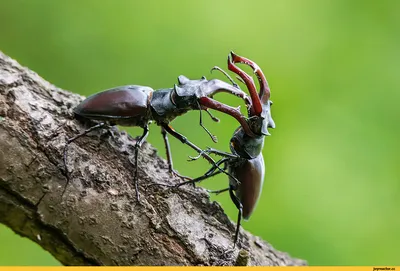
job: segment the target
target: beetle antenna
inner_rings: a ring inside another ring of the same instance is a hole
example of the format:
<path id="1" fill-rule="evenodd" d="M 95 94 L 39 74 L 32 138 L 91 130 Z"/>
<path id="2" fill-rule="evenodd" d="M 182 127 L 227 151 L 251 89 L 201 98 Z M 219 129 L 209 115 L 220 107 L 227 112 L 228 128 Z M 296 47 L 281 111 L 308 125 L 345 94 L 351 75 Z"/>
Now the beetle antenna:
<path id="1" fill-rule="evenodd" d="M 218 66 L 214 66 L 211 70 L 210 72 L 213 73 L 211 72 L 215 70 L 219 71 L 225 75 L 232 84 L 235 87 L 239 89 L 240 89 L 239 85 L 231 78 L 229 74 L 219 67 Z"/>
<path id="2" fill-rule="evenodd" d="M 206 108 L 202 110 L 206 111 L 211 118 L 214 122 L 220 122 L 220 119 L 216 117 L 213 115 L 212 114 L 208 109 L 209 108 Z"/>
<path id="3" fill-rule="evenodd" d="M 202 150 L 197 156 L 187 156 L 189 157 L 188 161 L 193 161 L 197 160 L 202 157 L 203 154 L 205 153 L 209 154 L 208 153 L 210 149 L 208 147 L 206 150 Z"/>
<path id="4" fill-rule="evenodd" d="M 213 141 L 215 143 L 219 142 L 218 141 L 217 137 L 215 135 L 211 134 L 211 132 L 203 125 L 202 118 L 202 108 L 199 102 L 198 101 L 197 99 L 196 102 L 198 106 L 200 113 L 200 121 L 199 123 L 202 128 L 206 131 Z"/>

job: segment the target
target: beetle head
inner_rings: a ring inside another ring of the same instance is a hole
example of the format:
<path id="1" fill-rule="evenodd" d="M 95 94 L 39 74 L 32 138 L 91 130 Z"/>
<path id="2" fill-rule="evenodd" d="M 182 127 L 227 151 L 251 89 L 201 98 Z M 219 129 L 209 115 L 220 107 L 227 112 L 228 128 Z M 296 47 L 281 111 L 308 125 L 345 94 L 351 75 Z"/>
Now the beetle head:
<path id="1" fill-rule="evenodd" d="M 201 79 L 197 80 L 191 80 L 185 76 L 181 74 L 178 78 L 178 85 L 174 84 L 174 89 L 177 95 L 181 97 L 188 96 L 198 96 L 199 91 L 200 87 L 208 82 L 204 75 Z"/>
<path id="2" fill-rule="evenodd" d="M 265 136 L 269 136 L 270 134 L 268 130 L 268 128 L 275 128 L 275 123 L 273 119 L 272 120 L 271 109 L 272 101 L 268 100 L 267 100 L 266 104 L 262 106 L 262 113 L 258 116 L 251 116 L 247 121 L 249 125 L 251 130 L 255 132 L 256 134 L 260 134 Z"/>
<path id="3" fill-rule="evenodd" d="M 173 103 L 180 109 L 199 109 L 196 101 L 197 99 L 197 94 L 199 87 L 207 81 L 204 76 L 199 80 L 192 80 L 181 74 L 178 78 L 178 84 L 175 84 L 173 89 L 174 89 L 172 97 Z"/>
<path id="4" fill-rule="evenodd" d="M 195 104 L 197 110 L 197 97 L 194 95 L 188 95 L 191 94 L 189 93 L 194 91 L 194 89 L 193 85 L 183 85 L 186 87 L 182 87 L 182 85 L 176 85 L 175 83 L 173 93 L 171 97 L 172 97 L 172 101 L 177 108 L 182 109 L 192 109 Z M 195 80 L 189 80 L 189 82 L 193 81 Z"/>
<path id="5" fill-rule="evenodd" d="M 275 128 L 275 124 L 273 120 L 271 115 L 271 111 L 270 90 L 265 76 L 258 65 L 254 62 L 246 58 L 239 56 L 232 52 L 228 57 L 228 69 L 237 74 L 240 78 L 243 83 L 245 83 L 250 93 L 252 104 L 248 112 L 249 116 L 248 121 L 250 128 L 255 134 L 260 135 L 270 135 L 267 128 Z M 257 77 L 259 83 L 260 89 L 258 94 L 252 77 L 235 65 L 235 63 L 241 63 L 250 66 Z"/>

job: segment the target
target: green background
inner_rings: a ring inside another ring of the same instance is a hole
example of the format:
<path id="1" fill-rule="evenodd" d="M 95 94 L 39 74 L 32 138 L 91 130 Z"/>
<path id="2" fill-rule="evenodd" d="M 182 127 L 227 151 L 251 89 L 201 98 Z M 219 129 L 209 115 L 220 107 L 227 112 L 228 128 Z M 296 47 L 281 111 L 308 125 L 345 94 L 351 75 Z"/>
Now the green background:
<path id="1" fill-rule="evenodd" d="M 273 114 L 277 127 L 266 140 L 264 155 L 267 169 L 262 197 L 250 221 L 243 224 L 244 228 L 269 241 L 274 247 L 306 260 L 312 265 L 400 265 L 400 196 L 399 144 L 400 58 L 400 1 L 320 1 L 316 0 L 288 1 L 60 1 L 0 0 L 0 49 L 57 86 L 80 94 L 87 95 L 115 86 L 129 84 L 147 85 L 155 88 L 172 87 L 178 75 L 183 74 L 193 79 L 203 76 L 224 78 L 217 74 L 210 74 L 209 69 L 216 64 L 225 68 L 227 55 L 232 50 L 257 62 L 267 76 L 272 90 Z M 0 265 L 54 265 L 58 263 L 53 257 L 31 241 L 19 237 L 0 225 Z M 206 126 L 219 137 L 219 143 L 215 145 L 198 125 L 198 112 L 192 112 L 173 121 L 174 128 L 202 147 L 210 146 L 227 151 L 232 132 L 238 125 L 234 119 L 216 113 L 222 123 L 213 123 L 206 117 Z M 197 177 L 209 167 L 205 161 L 186 163 L 186 157 L 194 152 L 171 138 L 175 165 L 181 173 Z M 149 140 L 164 158 L 165 152 L 159 128 L 152 124 Z M 236 211 L 226 194 L 213 198 L 220 202 L 231 218 L 235 219 Z M 203 182 L 209 188 L 226 188 L 226 175 Z M 215 98 L 232 105 L 244 104 L 239 100 L 222 94 Z M 141 132 L 137 129 L 129 129 L 135 136 Z"/>

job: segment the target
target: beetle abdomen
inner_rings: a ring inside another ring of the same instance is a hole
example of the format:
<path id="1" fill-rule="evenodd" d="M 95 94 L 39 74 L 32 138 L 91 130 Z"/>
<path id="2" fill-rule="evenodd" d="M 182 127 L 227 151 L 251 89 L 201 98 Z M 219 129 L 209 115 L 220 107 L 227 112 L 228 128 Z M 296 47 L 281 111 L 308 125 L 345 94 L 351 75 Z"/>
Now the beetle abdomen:
<path id="1" fill-rule="evenodd" d="M 130 86 L 123 86 L 114 88 L 90 96 L 80 103 L 74 110 L 75 114 L 88 118 L 93 119 L 108 121 L 118 124 L 129 126 L 130 125 L 134 126 L 141 124 L 139 122 L 147 121 L 151 114 L 148 106 L 153 90 L 152 88 L 144 86 L 138 86 L 132 85 Z M 136 117 L 141 116 L 141 119 Z"/>
<path id="2" fill-rule="evenodd" d="M 265 171 L 264 167 L 265 167 L 262 153 L 260 153 L 255 159 L 247 160 L 240 166 L 235 169 L 235 176 L 240 183 L 239 187 L 236 191 L 236 195 L 239 199 L 243 206 L 242 215 L 244 219 L 248 219 L 251 215 L 255 208 L 261 193 L 264 179 Z"/>

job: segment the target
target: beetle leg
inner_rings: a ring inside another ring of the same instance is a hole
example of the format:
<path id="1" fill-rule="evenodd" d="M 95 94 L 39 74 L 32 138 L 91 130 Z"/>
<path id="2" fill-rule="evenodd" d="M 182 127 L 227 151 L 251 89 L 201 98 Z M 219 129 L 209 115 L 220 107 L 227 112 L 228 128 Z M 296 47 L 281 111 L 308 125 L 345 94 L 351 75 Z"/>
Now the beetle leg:
<path id="1" fill-rule="evenodd" d="M 204 150 L 199 154 L 199 155 L 195 157 L 189 156 L 190 159 L 188 161 L 198 160 L 201 157 L 202 153 L 214 154 L 219 155 L 223 157 L 238 158 L 238 156 L 230 153 L 225 152 L 212 148 L 208 148 Z"/>
<path id="2" fill-rule="evenodd" d="M 166 149 L 166 152 L 168 164 L 169 170 L 172 175 L 175 176 L 182 178 L 182 179 L 191 180 L 192 178 L 186 176 L 180 175 L 177 171 L 173 169 L 173 166 L 172 155 L 170 147 L 167 133 L 163 126 L 162 128 L 161 126 L 161 133 L 162 133 Z"/>
<path id="3" fill-rule="evenodd" d="M 188 145 L 189 146 L 193 149 L 199 153 L 202 151 L 201 149 L 187 139 L 186 137 L 179 133 L 174 130 L 170 125 L 166 124 L 162 124 L 162 126 L 165 130 L 167 132 L 179 140 L 184 144 Z M 215 161 L 209 156 L 205 154 L 202 156 L 208 161 L 213 164 L 215 164 Z"/>
<path id="4" fill-rule="evenodd" d="M 237 208 L 238 210 L 238 215 L 237 222 L 234 239 L 234 247 L 235 247 L 237 242 L 240 228 L 241 221 L 242 215 L 242 211 L 243 207 L 242 204 L 233 191 L 237 189 L 234 186 L 230 185 L 229 188 L 229 192 L 231 199 Z"/>
<path id="5" fill-rule="evenodd" d="M 213 141 L 215 143 L 219 142 L 218 141 L 217 137 L 214 135 L 212 135 L 210 131 L 203 125 L 202 118 L 202 108 L 197 99 L 196 102 L 198 106 L 200 113 L 200 121 L 199 123 L 202 128 L 206 131 Z"/>
<path id="6" fill-rule="evenodd" d="M 69 177 L 67 165 L 67 151 L 69 144 L 70 144 L 77 139 L 85 135 L 94 130 L 102 128 L 104 125 L 105 127 L 105 122 L 101 122 L 87 129 L 81 133 L 74 136 L 74 137 L 67 139 L 67 141 L 64 147 L 63 152 L 63 159 L 64 167 L 66 178 L 67 180 L 62 193 L 62 198 L 64 194 L 69 183 Z"/>
<path id="7" fill-rule="evenodd" d="M 203 154 L 206 153 L 208 154 L 210 152 L 207 150 L 211 149 L 209 148 L 206 149 L 201 151 L 198 155 L 194 157 L 192 156 L 187 156 L 190 158 L 186 161 L 193 161 L 197 160 L 201 157 L 202 157 Z"/>
<path id="8" fill-rule="evenodd" d="M 260 85 L 260 89 L 259 96 L 262 101 L 262 103 L 265 103 L 270 97 L 270 89 L 268 83 L 264 74 L 261 69 L 256 63 L 251 60 L 241 56 L 237 55 L 233 52 L 231 52 L 232 59 L 234 63 L 241 63 L 250 66 L 257 77 Z"/>
<path id="9" fill-rule="evenodd" d="M 240 156 L 234 155 L 234 154 L 222 151 L 212 148 L 208 148 L 207 152 L 210 153 L 218 155 L 223 157 L 232 158 L 237 158 Z"/>
<path id="10" fill-rule="evenodd" d="M 204 151 L 201 151 L 198 155 L 194 157 L 192 156 L 187 156 L 190 158 L 186 161 L 193 161 L 197 160 L 205 153 L 207 153 L 207 150 L 202 150 Z"/>
<path id="11" fill-rule="evenodd" d="M 218 190 L 207 190 L 208 193 L 213 193 L 217 195 L 219 195 L 219 194 L 224 192 L 229 191 L 230 188 L 228 188 L 230 187 Z"/>
<path id="12" fill-rule="evenodd" d="M 208 97 L 203 97 L 199 98 L 199 103 L 204 106 L 227 114 L 235 118 L 241 125 L 245 131 L 247 135 L 251 136 L 252 137 L 256 137 L 256 136 L 252 131 L 246 121 L 246 119 L 240 111 L 235 108 L 231 107 Z"/>
<path id="13" fill-rule="evenodd" d="M 234 64 L 234 63 L 231 58 L 231 56 L 228 56 L 228 69 L 241 77 L 245 83 L 250 93 L 250 94 L 252 101 L 252 106 L 250 109 L 250 115 L 254 116 L 252 115 L 260 116 L 262 112 L 262 108 L 260 99 L 255 86 L 253 79 L 246 73 Z"/>
<path id="14" fill-rule="evenodd" d="M 134 176 L 136 195 L 137 201 L 139 201 L 140 200 L 138 184 L 138 156 L 139 150 L 141 146 L 147 137 L 149 133 L 149 129 L 147 124 L 143 129 L 143 133 L 141 137 L 136 141 L 135 148 L 135 176 Z"/>
<path id="15" fill-rule="evenodd" d="M 197 178 L 184 182 L 175 185 L 175 187 L 179 187 L 188 184 L 193 184 L 201 181 L 216 175 L 219 174 L 227 169 L 227 164 L 225 163 L 229 161 L 229 158 L 224 158 L 220 160 L 214 165 L 203 175 Z M 218 166 L 225 162 L 224 168 L 223 170 Z M 218 169 L 220 170 L 216 172 L 214 171 Z"/>
<path id="16" fill-rule="evenodd" d="M 162 125 L 169 134 L 170 134 L 179 140 L 184 144 L 188 145 L 189 146 L 193 149 L 197 151 L 199 153 L 203 152 L 202 151 L 200 148 L 188 140 L 186 137 L 179 133 L 174 130 L 171 126 L 166 124 L 162 124 Z M 208 154 L 204 153 L 201 155 L 209 162 L 216 167 L 225 174 L 232 178 L 236 181 L 238 181 L 237 179 L 228 172 L 227 172 L 219 167 L 217 164 Z"/>

